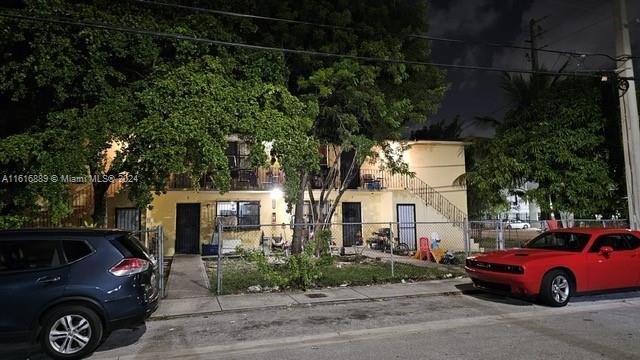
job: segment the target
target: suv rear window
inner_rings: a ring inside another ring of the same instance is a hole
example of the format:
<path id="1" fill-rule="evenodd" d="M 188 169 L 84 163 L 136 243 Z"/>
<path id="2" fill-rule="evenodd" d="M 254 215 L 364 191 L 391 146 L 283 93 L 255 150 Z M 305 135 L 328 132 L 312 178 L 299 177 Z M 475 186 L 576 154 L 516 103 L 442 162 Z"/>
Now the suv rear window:
<path id="1" fill-rule="evenodd" d="M 92 249 L 83 241 L 75 240 L 63 240 L 63 248 L 66 258 L 67 262 L 70 263 L 80 259 L 92 253 Z"/>
<path id="2" fill-rule="evenodd" d="M 129 235 L 130 236 L 122 236 L 111 241 L 122 254 L 126 258 L 139 258 L 149 260 L 151 260 L 150 256 L 142 243 L 138 239 L 133 236 Z"/>
<path id="3" fill-rule="evenodd" d="M 37 270 L 55 267 L 61 265 L 59 253 L 58 249 L 59 241 L 29 240 L 25 241 L 0 241 L 0 273 L 18 271 L 33 270 Z"/>

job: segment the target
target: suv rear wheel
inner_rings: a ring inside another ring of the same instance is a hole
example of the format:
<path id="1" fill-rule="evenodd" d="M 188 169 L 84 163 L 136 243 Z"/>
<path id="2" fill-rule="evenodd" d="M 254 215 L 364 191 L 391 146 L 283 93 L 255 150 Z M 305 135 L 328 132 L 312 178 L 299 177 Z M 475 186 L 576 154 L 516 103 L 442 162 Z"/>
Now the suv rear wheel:
<path id="1" fill-rule="evenodd" d="M 41 344 L 43 349 L 54 359 L 80 359 L 93 352 L 100 342 L 103 336 L 103 328 L 101 320 L 94 311 L 84 306 L 78 305 L 71 305 L 55 308 L 48 313 L 44 318 L 41 336 Z"/>

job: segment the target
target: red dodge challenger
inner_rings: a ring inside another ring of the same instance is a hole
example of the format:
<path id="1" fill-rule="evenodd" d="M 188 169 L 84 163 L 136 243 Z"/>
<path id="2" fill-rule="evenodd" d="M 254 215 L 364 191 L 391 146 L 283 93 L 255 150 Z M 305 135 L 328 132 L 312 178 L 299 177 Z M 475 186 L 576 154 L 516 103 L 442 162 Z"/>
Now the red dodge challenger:
<path id="1" fill-rule="evenodd" d="M 566 305 L 574 293 L 581 293 L 640 287 L 640 232 L 621 229 L 587 229 L 569 228 L 546 232 L 531 240 L 522 248 L 505 251 L 498 251 L 467 257 L 465 267 L 466 271 L 476 287 L 505 292 L 518 296 L 538 298 L 548 305 L 557 307 Z"/>

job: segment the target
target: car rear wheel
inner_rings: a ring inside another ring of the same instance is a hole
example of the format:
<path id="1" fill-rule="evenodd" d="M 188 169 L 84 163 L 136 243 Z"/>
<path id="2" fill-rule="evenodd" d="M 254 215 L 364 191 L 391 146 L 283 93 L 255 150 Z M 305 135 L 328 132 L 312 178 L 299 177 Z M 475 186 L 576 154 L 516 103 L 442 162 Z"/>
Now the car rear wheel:
<path id="1" fill-rule="evenodd" d="M 541 300 L 547 305 L 555 307 L 561 307 L 567 304 L 573 294 L 574 288 L 571 277 L 567 273 L 566 271 L 560 270 L 553 270 L 546 274 L 543 279 L 541 289 Z"/>
<path id="2" fill-rule="evenodd" d="M 529 226 L 525 224 L 524 226 L 523 224 L 523 229 L 526 229 L 524 230 L 528 229 Z"/>
<path id="3" fill-rule="evenodd" d="M 95 312 L 86 307 L 78 305 L 73 305 L 69 306 L 65 306 L 54 309 L 47 314 L 44 319 L 41 340 L 42 347 L 53 359 L 79 359 L 84 357 L 93 352 L 100 342 L 103 336 L 103 328 L 101 320 Z"/>

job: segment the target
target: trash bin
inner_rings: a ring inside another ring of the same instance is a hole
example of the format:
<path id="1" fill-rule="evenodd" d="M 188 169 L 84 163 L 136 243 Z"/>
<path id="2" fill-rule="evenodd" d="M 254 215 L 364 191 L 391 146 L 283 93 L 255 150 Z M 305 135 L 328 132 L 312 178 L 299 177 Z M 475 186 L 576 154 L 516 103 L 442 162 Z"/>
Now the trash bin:
<path id="1" fill-rule="evenodd" d="M 204 256 L 211 256 L 218 255 L 218 244 L 202 244 L 202 250 L 201 255 Z"/>

